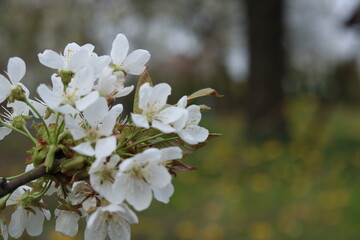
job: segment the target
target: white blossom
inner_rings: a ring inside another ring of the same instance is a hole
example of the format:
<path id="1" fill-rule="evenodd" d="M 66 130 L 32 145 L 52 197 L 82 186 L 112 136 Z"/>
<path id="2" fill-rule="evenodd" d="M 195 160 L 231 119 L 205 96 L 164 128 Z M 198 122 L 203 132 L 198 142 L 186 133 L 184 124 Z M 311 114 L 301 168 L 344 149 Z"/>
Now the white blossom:
<path id="1" fill-rule="evenodd" d="M 140 88 L 139 93 L 139 107 L 143 113 L 139 114 L 132 113 L 131 115 L 134 122 L 136 126 L 147 128 L 151 126 L 158 129 L 164 133 L 168 133 L 175 132 L 176 130 L 173 125 L 173 124 L 185 114 L 188 113 L 182 108 L 174 106 L 166 106 L 167 99 L 171 92 L 171 88 L 167 83 L 162 83 L 152 87 L 148 83 L 144 83 Z"/>
<path id="2" fill-rule="evenodd" d="M 91 186 L 100 194 L 108 200 L 115 203 L 119 203 L 113 193 L 113 189 L 112 187 L 118 172 L 118 165 L 121 158 L 117 155 L 113 155 L 108 160 L 105 158 L 100 158 L 95 161 L 92 165 L 89 171 L 90 179 Z"/>
<path id="3" fill-rule="evenodd" d="M 94 49 L 94 46 L 90 44 L 86 44 L 81 46 L 75 43 L 70 43 L 64 49 L 63 56 L 57 53 L 52 50 L 46 50 L 42 53 L 39 53 L 38 56 L 40 63 L 50 68 L 59 70 L 60 71 L 71 71 L 75 73 L 88 64 L 91 59 L 91 55 Z"/>
<path id="4" fill-rule="evenodd" d="M 130 232 L 130 224 L 138 223 L 138 219 L 134 212 L 129 209 L 127 205 L 123 204 L 117 205 L 111 204 L 106 206 L 100 207 L 88 218 L 87 222 L 87 226 L 85 232 L 85 240 L 105 240 L 108 235 L 111 240 L 130 240 L 131 233 Z"/>
<path id="5" fill-rule="evenodd" d="M 53 86 L 52 90 L 44 84 L 42 84 L 36 89 L 39 95 L 47 105 L 51 109 L 64 114 L 75 114 L 79 111 L 83 111 L 85 109 L 97 100 L 100 94 L 96 91 L 92 91 L 94 84 L 94 77 L 92 68 L 90 66 L 86 66 L 76 74 L 65 90 L 64 85 L 59 77 L 54 74 L 51 79 Z"/>
<path id="6" fill-rule="evenodd" d="M 122 34 L 118 34 L 112 44 L 112 47 L 110 55 L 112 59 L 113 64 L 119 69 L 124 71 L 129 74 L 136 75 L 140 75 L 146 69 L 145 64 L 150 60 L 150 55 L 148 51 L 141 49 L 136 50 L 131 53 L 127 55 L 129 48 L 129 44 L 126 36 Z"/>
<path id="7" fill-rule="evenodd" d="M 113 193 L 115 199 L 120 202 L 125 200 L 132 205 L 136 210 L 140 211 L 149 207 L 152 199 L 152 190 L 157 189 L 156 198 L 162 202 L 166 202 L 172 193 L 170 183 L 171 185 L 171 175 L 163 164 L 170 160 L 182 158 L 181 148 L 175 147 L 170 147 L 168 148 L 160 149 L 152 148 L 145 150 L 145 151 L 123 161 L 120 165 L 120 170 L 117 175 L 113 188 L 114 188 Z"/>
<path id="8" fill-rule="evenodd" d="M 177 129 L 176 133 L 180 136 L 181 139 L 190 144 L 197 144 L 204 141 L 208 138 L 209 134 L 208 130 L 198 125 L 201 119 L 201 114 L 200 107 L 196 105 L 191 105 L 186 108 L 187 114 L 184 114 L 183 117 L 178 120 L 174 123 L 175 128 Z M 183 96 L 179 101 L 177 105 L 178 107 L 185 108 L 187 103 L 187 96 Z"/>
<path id="9" fill-rule="evenodd" d="M 100 94 L 102 96 L 108 98 L 117 98 L 126 96 L 131 93 L 131 92 L 134 88 L 134 86 L 132 85 L 128 87 L 124 87 L 125 81 L 125 76 L 123 72 L 119 72 L 115 75 L 112 68 L 107 67 L 103 69 L 102 73 L 99 78 L 98 84 L 94 87 Z"/>
<path id="10" fill-rule="evenodd" d="M 91 185 L 84 181 L 78 181 L 80 182 L 75 182 L 72 187 L 70 194 L 68 196 L 68 200 L 74 205 L 82 204 L 82 206 L 86 212 L 88 212 L 92 211 L 96 208 L 97 202 L 97 198 L 96 198 L 94 190 Z"/>
<path id="11" fill-rule="evenodd" d="M 73 136 L 74 140 L 78 140 L 86 138 L 86 141 L 72 148 L 75 151 L 86 156 L 96 156 L 97 158 L 106 157 L 110 155 L 114 151 L 116 147 L 116 140 L 115 136 L 111 136 L 118 117 L 123 109 L 122 105 L 120 104 L 113 106 L 109 112 L 107 105 L 107 101 L 101 96 L 97 101 L 84 110 L 83 114 L 86 121 L 87 127 L 83 128 L 77 120 L 68 115 L 65 116 L 65 120 L 66 126 L 69 130 Z"/>
<path id="12" fill-rule="evenodd" d="M 0 75 L 0 103 L 1 103 L 8 98 L 11 93 L 12 90 L 18 86 L 20 86 L 25 92 L 29 92 L 28 91 L 21 83 L 19 83 L 25 75 L 26 71 L 26 67 L 25 63 L 21 58 L 17 57 L 14 57 L 9 59 L 8 63 L 7 70 L 8 79 L 1 74 Z"/>
<path id="13" fill-rule="evenodd" d="M 30 236 L 38 236 L 42 233 L 44 220 L 46 218 L 48 221 L 50 218 L 50 211 L 46 209 L 41 208 L 35 205 L 26 206 L 26 209 L 21 203 L 21 199 L 24 193 L 31 190 L 31 188 L 27 186 L 23 186 L 15 190 L 11 196 L 8 201 L 9 204 L 16 203 L 17 207 L 14 213 L 12 214 L 10 223 L 8 229 L 9 235 L 15 238 L 19 238 L 23 233 L 25 229 Z"/>

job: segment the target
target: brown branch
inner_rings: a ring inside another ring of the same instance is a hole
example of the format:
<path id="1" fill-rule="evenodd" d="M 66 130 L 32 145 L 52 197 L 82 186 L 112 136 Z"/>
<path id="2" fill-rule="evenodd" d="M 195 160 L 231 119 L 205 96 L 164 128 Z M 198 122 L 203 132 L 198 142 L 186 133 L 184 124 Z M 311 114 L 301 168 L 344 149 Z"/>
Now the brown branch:
<path id="1" fill-rule="evenodd" d="M 55 159 L 53 167 L 53 171 L 47 172 L 46 173 L 46 168 L 43 163 L 36 168 L 35 168 L 16 178 L 11 180 L 7 180 L 6 178 L 2 177 L 0 177 L 0 198 L 1 198 L 14 191 L 19 187 L 23 185 L 39 178 L 48 174 L 53 174 L 57 168 L 65 159 L 61 158 L 63 159 Z"/>

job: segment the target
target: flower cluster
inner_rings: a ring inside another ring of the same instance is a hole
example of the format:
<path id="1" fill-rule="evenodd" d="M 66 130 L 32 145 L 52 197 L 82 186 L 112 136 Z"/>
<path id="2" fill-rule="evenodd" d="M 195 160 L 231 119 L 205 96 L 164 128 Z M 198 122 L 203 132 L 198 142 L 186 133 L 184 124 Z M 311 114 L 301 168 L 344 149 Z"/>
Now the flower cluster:
<path id="1" fill-rule="evenodd" d="M 78 222 L 82 219 L 86 219 L 85 239 L 104 239 L 108 236 L 112 239 L 130 239 L 130 224 L 137 223 L 138 219 L 134 211 L 141 211 L 149 207 L 153 198 L 167 204 L 174 191 L 172 180 L 178 170 L 191 170 L 195 168 L 186 165 L 180 161 L 184 156 L 205 145 L 211 135 L 208 130 L 198 125 L 201 118 L 201 112 L 210 108 L 203 105 L 189 105 L 194 99 L 208 95 L 219 96 L 213 89 L 203 89 L 189 96 L 183 96 L 175 105 L 167 102 L 172 87 L 165 83 L 154 85 L 146 71 L 146 65 L 150 58 L 149 51 L 140 49 L 128 54 L 129 46 L 127 38 L 122 34 L 118 34 L 112 45 L 110 55 L 98 56 L 94 51 L 94 46 L 90 44 L 80 46 L 75 43 L 68 44 L 61 55 L 49 49 L 38 55 L 40 63 L 56 71 L 51 77 L 52 87 L 42 83 L 36 90 L 40 98 L 30 99 L 28 89 L 20 82 L 25 76 L 26 66 L 23 60 L 17 57 L 11 58 L 8 63 L 6 76 L 0 74 L 0 103 L 7 102 L 0 124 L 0 140 L 7 136 L 13 130 L 29 138 L 35 145 L 30 149 L 25 172 L 17 176 L 5 178 L 10 185 L 12 180 L 27 177 L 29 172 L 35 172 L 44 167 L 44 174 L 34 180 L 30 179 L 27 184 L 19 187 L 0 199 L 0 232 L 4 239 L 21 237 L 25 230 L 31 236 L 41 235 L 45 219 L 49 220 L 51 216 L 49 208 L 42 200 L 44 195 L 56 195 L 59 205 L 54 212 L 56 219 L 56 230 L 67 236 L 75 236 L 78 231 Z M 127 75 L 141 75 L 135 91 L 133 111 L 129 117 L 122 116 L 123 106 L 118 99 L 132 93 L 134 86 L 125 86 Z M 14 211 L 8 224 L 1 211 L 12 206 Z M 33 118 L 33 132 L 28 129 L 28 120 Z"/>

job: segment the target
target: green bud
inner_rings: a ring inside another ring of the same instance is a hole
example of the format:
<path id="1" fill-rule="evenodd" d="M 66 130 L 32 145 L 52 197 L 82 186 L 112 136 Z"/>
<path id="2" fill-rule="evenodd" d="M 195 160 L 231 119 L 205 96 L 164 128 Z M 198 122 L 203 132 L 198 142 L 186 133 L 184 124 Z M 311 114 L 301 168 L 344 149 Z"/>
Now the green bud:
<path id="1" fill-rule="evenodd" d="M 65 173 L 66 171 L 71 170 L 78 170 L 82 168 L 83 168 L 85 160 L 86 159 L 82 156 L 78 156 L 73 158 L 63 161 L 60 166 L 61 168 L 61 172 Z"/>
<path id="2" fill-rule="evenodd" d="M 26 122 L 22 115 L 18 115 L 18 116 L 13 117 L 12 122 L 12 126 L 13 126 L 18 129 L 22 129 L 25 125 L 26 127 Z"/>
<path id="3" fill-rule="evenodd" d="M 54 161 L 56 149 L 56 146 L 54 145 L 50 145 L 47 153 L 44 165 L 45 165 L 46 169 L 47 173 L 48 172 L 52 169 Z"/>
<path id="4" fill-rule="evenodd" d="M 74 76 L 74 72 L 70 71 L 61 70 L 59 73 L 60 79 L 61 77 L 62 82 L 64 85 L 64 87 L 67 87 L 69 83 L 70 83 L 73 76 Z"/>
<path id="5" fill-rule="evenodd" d="M 22 86 L 18 85 L 14 88 L 13 88 L 8 98 L 8 102 L 12 103 L 13 102 L 16 100 L 20 101 L 25 102 L 27 98 L 25 94 L 25 91 L 20 87 Z"/>

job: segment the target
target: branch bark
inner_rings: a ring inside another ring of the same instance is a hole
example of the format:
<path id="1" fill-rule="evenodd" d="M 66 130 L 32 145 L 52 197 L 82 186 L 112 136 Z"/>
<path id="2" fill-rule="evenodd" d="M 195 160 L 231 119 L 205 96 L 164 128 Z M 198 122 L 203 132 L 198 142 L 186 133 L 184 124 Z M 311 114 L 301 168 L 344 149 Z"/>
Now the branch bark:
<path id="1" fill-rule="evenodd" d="M 25 184 L 44 176 L 48 174 L 52 174 L 55 173 L 55 169 L 66 159 L 62 158 L 63 159 L 55 159 L 53 167 L 54 171 L 46 172 L 46 167 L 42 164 L 26 173 L 14 179 L 10 180 L 8 180 L 4 177 L 0 177 L 0 198 L 1 198 L 14 191 L 19 187 Z"/>

